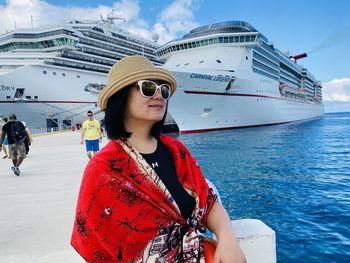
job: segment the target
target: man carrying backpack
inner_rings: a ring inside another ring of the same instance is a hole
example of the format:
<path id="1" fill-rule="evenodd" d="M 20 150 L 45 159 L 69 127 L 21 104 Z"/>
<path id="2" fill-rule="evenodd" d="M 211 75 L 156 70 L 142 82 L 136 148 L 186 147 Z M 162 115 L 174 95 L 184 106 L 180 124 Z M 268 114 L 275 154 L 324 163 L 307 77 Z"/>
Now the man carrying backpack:
<path id="1" fill-rule="evenodd" d="M 23 161 L 26 155 L 26 153 L 24 141 L 29 135 L 24 126 L 22 122 L 17 121 L 16 115 L 12 113 L 9 116 L 9 120 L 2 128 L 0 139 L 0 152 L 2 149 L 2 144 L 6 133 L 8 139 L 9 153 L 10 158 L 12 159 L 13 165 L 11 168 L 15 175 L 18 176 L 20 175 L 19 167 Z M 30 145 L 30 140 L 29 143 Z"/>

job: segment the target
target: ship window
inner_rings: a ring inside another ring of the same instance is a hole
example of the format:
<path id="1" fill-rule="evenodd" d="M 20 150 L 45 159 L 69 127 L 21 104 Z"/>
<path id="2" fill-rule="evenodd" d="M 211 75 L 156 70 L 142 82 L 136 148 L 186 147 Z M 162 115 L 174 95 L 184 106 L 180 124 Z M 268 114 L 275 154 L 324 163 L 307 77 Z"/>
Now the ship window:
<path id="1" fill-rule="evenodd" d="M 62 76 L 66 76 L 66 74 L 64 73 L 62 73 Z"/>
<path id="2" fill-rule="evenodd" d="M 217 59 L 216 61 L 217 63 L 221 63 L 221 60 Z"/>
<path id="3" fill-rule="evenodd" d="M 179 67 L 180 65 L 181 64 L 177 64 L 176 67 Z"/>
<path id="4" fill-rule="evenodd" d="M 183 64 L 186 66 L 190 64 L 188 63 Z"/>
<path id="5" fill-rule="evenodd" d="M 213 111 L 213 108 L 204 108 L 204 113 L 209 113 Z"/>
<path id="6" fill-rule="evenodd" d="M 53 75 L 56 76 L 58 74 L 55 72 L 53 72 Z"/>
<path id="7" fill-rule="evenodd" d="M 11 99 L 11 97 L 10 96 L 6 96 L 6 99 Z"/>
<path id="8" fill-rule="evenodd" d="M 200 64 L 204 62 L 205 61 L 201 61 L 199 62 Z"/>
<path id="9" fill-rule="evenodd" d="M 23 88 L 17 88 L 15 94 L 14 98 L 22 98 L 24 94 L 25 89 Z"/>
<path id="10" fill-rule="evenodd" d="M 104 33 L 104 32 L 101 28 L 93 27 L 92 30 L 99 32 Z"/>
<path id="11" fill-rule="evenodd" d="M 77 78 L 80 78 L 80 75 L 77 75 Z"/>
<path id="12" fill-rule="evenodd" d="M 34 96 L 34 99 L 38 99 L 38 96 Z"/>
<path id="13" fill-rule="evenodd" d="M 47 71 L 44 70 L 43 73 L 45 75 L 47 75 Z"/>
<path id="14" fill-rule="evenodd" d="M 246 60 L 248 60 L 248 56 L 246 56 Z"/>
<path id="15" fill-rule="evenodd" d="M 27 96 L 24 98 L 28 99 L 31 99 L 31 96 Z"/>

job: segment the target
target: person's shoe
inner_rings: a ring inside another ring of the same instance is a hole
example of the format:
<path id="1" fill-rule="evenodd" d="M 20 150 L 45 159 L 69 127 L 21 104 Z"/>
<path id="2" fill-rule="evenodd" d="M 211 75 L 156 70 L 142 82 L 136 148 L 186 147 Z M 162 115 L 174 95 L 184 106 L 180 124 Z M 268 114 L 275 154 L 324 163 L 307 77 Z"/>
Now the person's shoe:
<path id="1" fill-rule="evenodd" d="M 12 166 L 11 168 L 15 175 L 18 176 L 20 175 L 20 172 L 17 167 Z"/>
<path id="2" fill-rule="evenodd" d="M 6 159 L 8 156 L 7 155 L 2 158 L 2 159 Z"/>
<path id="3" fill-rule="evenodd" d="M 16 170 L 18 174 L 17 176 L 19 176 L 21 172 L 20 173 L 19 167 L 16 167 Z"/>

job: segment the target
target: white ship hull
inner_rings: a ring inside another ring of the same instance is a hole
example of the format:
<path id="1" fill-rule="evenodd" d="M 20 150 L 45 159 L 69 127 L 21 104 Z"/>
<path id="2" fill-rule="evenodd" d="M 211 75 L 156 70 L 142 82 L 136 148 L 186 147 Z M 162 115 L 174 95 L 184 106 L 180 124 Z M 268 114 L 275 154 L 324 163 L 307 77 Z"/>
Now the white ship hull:
<path id="1" fill-rule="evenodd" d="M 245 72 L 245 76 L 236 77 L 234 88 L 229 91 L 224 91 L 228 83 L 205 79 L 194 79 L 193 76 L 201 74 L 207 76 L 227 75 L 227 72 L 213 71 L 206 71 L 202 69 L 197 71 L 183 72 L 172 70 L 176 77 L 179 85 L 178 89 L 170 101 L 169 107 L 169 111 L 177 124 L 181 133 L 202 132 L 217 130 L 229 129 L 277 124 L 309 119 L 316 118 L 323 115 L 323 104 L 313 102 L 304 100 L 300 101 L 286 98 L 281 95 L 278 89 L 278 82 L 271 82 L 271 80 L 256 77 L 256 74 Z"/>
<path id="2" fill-rule="evenodd" d="M 86 119 L 86 113 L 89 109 L 96 113 L 99 109 L 96 107 L 97 93 L 84 90 L 86 86 L 92 83 L 104 84 L 106 80 L 106 74 L 89 72 L 85 72 L 80 70 L 63 68 L 45 65 L 28 65 L 7 73 L 0 75 L 0 116 L 6 117 L 10 113 L 16 113 L 18 119 L 27 123 L 28 127 L 34 129 L 47 127 L 51 125 L 61 128 L 65 126 L 70 126 L 69 123 L 73 124 L 80 123 Z M 20 89 L 25 89 L 20 98 L 14 94 Z"/>

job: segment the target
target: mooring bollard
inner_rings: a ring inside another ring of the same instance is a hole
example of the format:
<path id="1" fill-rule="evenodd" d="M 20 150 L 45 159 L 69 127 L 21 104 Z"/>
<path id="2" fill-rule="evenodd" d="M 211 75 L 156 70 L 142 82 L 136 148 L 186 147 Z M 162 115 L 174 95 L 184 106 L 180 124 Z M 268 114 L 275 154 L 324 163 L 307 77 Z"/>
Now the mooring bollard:
<path id="1" fill-rule="evenodd" d="M 242 219 L 238 220 L 232 220 L 231 223 L 232 227 L 242 249 L 246 257 L 248 263 L 276 263 L 276 250 L 275 231 L 261 221 L 256 219 Z"/>

